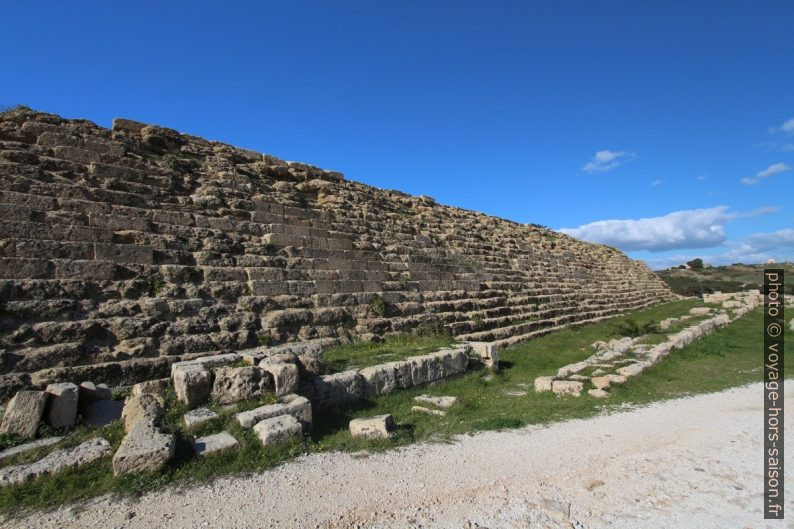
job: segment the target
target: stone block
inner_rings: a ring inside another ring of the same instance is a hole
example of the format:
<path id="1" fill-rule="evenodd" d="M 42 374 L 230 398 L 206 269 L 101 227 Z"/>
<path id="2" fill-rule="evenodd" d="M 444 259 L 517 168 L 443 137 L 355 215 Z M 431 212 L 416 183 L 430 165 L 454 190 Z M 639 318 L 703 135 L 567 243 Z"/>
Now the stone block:
<path id="1" fill-rule="evenodd" d="M 62 383 L 49 384 L 46 388 L 46 392 L 50 395 L 47 413 L 47 423 L 54 428 L 64 428 L 69 429 L 74 427 L 76 422 L 78 403 L 79 389 L 76 384 L 66 382 Z"/>
<path id="2" fill-rule="evenodd" d="M 0 428 L 0 433 L 4 434 L 15 435 L 25 439 L 31 439 L 35 437 L 40 422 L 48 399 L 48 393 L 40 391 L 19 391 L 9 402 L 6 408 Z"/>
<path id="3" fill-rule="evenodd" d="M 163 403 L 169 384 L 169 378 L 164 378 L 160 379 L 151 380 L 139 383 L 133 385 L 131 391 L 131 396 L 139 396 L 143 394 L 150 394 L 159 398 Z"/>
<path id="4" fill-rule="evenodd" d="M 172 377 L 175 393 L 177 400 L 191 407 L 197 406 L 209 398 L 213 387 L 212 378 L 212 374 L 202 363 L 180 363 L 172 365 Z"/>
<path id="5" fill-rule="evenodd" d="M 413 406 L 411 409 L 412 412 L 421 413 L 438 416 L 445 416 L 446 412 L 442 410 L 431 409 L 421 406 Z"/>
<path id="6" fill-rule="evenodd" d="M 353 438 L 360 437 L 371 439 L 382 439 L 390 437 L 396 428 L 393 418 L 390 413 L 371 417 L 361 418 L 351 420 L 349 424 L 349 429 Z"/>
<path id="7" fill-rule="evenodd" d="M 592 384 L 594 385 L 596 389 L 600 389 L 604 390 L 608 388 L 611 383 L 610 379 L 606 376 L 600 376 L 596 377 L 592 377 L 591 380 Z"/>
<path id="8" fill-rule="evenodd" d="M 272 378 L 276 396 L 282 396 L 297 392 L 299 381 L 299 368 L 293 363 L 271 363 L 273 362 L 264 360 L 260 363 L 260 367 L 270 374 Z"/>
<path id="9" fill-rule="evenodd" d="M 159 470 L 172 458 L 175 452 L 175 439 L 173 435 L 164 433 L 153 423 L 148 420 L 138 420 L 124 438 L 112 461 L 113 474 L 117 476 L 124 474 Z"/>
<path id="10" fill-rule="evenodd" d="M 283 415 L 262 420 L 252 427 L 264 446 L 269 446 L 278 443 L 302 438 L 303 430 L 301 424 L 296 418 L 290 415 Z"/>
<path id="11" fill-rule="evenodd" d="M 220 417 L 217 413 L 207 408 L 200 408 L 192 410 L 186 412 L 183 417 L 184 422 L 187 428 L 193 428 Z"/>
<path id="12" fill-rule="evenodd" d="M 536 392 L 552 391 L 552 384 L 555 378 L 551 376 L 540 376 L 535 379 L 534 383 L 534 387 Z"/>
<path id="13" fill-rule="evenodd" d="M 99 400 L 109 400 L 112 396 L 112 392 L 108 386 L 104 384 L 95 384 L 89 381 L 85 381 L 80 384 L 79 391 L 79 400 L 81 404 L 87 404 L 87 403 Z"/>
<path id="14" fill-rule="evenodd" d="M 142 394 L 137 396 L 129 396 L 125 401 L 121 416 L 124 422 L 126 431 L 130 432 L 138 422 L 146 422 L 157 423 L 162 417 L 163 409 L 159 400 L 155 395 L 149 394 Z"/>
<path id="15" fill-rule="evenodd" d="M 18 484 L 41 476 L 54 474 L 67 469 L 73 469 L 112 454 L 112 448 L 107 440 L 103 438 L 96 438 L 82 443 L 74 448 L 57 450 L 52 452 L 36 462 L 27 464 L 0 468 L 0 486 Z"/>
<path id="16" fill-rule="evenodd" d="M 457 403 L 457 398 L 452 396 L 433 396 L 424 394 L 415 397 L 415 401 L 427 404 L 431 404 L 438 407 L 443 408 L 449 408 Z"/>
<path id="17" fill-rule="evenodd" d="M 230 434 L 226 430 L 222 432 L 194 439 L 192 443 L 193 450 L 198 456 L 203 457 L 213 453 L 234 448 L 238 446 L 238 441 Z"/>
<path id="18" fill-rule="evenodd" d="M 279 403 L 262 406 L 245 412 L 241 412 L 236 415 L 236 419 L 241 426 L 245 428 L 250 428 L 262 420 L 283 415 L 291 415 L 301 422 L 306 432 L 312 430 L 312 408 L 311 403 L 307 398 L 296 395 L 289 395 L 282 398 Z"/>
<path id="19" fill-rule="evenodd" d="M 393 365 L 387 364 L 383 364 L 360 369 L 359 373 L 364 380 L 365 390 L 368 397 L 383 395 L 390 393 L 397 388 L 396 373 Z"/>
<path id="20" fill-rule="evenodd" d="M 220 404 L 230 404 L 253 398 L 263 396 L 266 392 L 274 390 L 272 376 L 264 368 L 257 366 L 247 366 L 235 368 L 226 367 L 215 370 L 215 378 L 212 390 L 212 398 Z"/>
<path id="21" fill-rule="evenodd" d="M 558 380 L 554 380 L 552 384 L 552 390 L 555 394 L 562 395 L 580 396 L 583 388 L 583 383 L 578 381 Z"/>

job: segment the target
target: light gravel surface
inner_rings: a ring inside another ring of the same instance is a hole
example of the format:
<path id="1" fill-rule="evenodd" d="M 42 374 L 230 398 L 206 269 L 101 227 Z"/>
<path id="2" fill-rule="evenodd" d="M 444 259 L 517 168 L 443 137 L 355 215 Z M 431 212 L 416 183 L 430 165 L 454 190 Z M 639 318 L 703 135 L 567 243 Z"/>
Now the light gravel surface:
<path id="1" fill-rule="evenodd" d="M 201 528 L 317 527 L 430 528 L 626 528 L 737 529 L 794 527 L 788 522 L 765 522 L 762 517 L 762 386 L 758 384 L 718 393 L 673 400 L 593 418 L 509 431 L 460 436 L 453 444 L 423 444 L 365 457 L 339 453 L 308 455 L 258 475 L 229 478 L 188 489 L 173 488 L 146 495 L 138 501 L 103 497 L 82 505 L 0 521 L 0 526 L 40 528 Z M 785 509 L 794 520 L 794 504 L 789 500 Z M 793 398 L 786 397 L 790 416 L 794 413 Z M 794 432 L 787 424 L 790 440 Z"/>

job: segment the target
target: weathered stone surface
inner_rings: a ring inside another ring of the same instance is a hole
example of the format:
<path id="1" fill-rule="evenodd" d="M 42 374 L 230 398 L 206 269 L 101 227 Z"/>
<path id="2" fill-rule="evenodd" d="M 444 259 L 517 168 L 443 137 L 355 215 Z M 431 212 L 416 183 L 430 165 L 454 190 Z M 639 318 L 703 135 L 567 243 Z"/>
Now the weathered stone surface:
<path id="1" fill-rule="evenodd" d="M 395 366 L 388 364 L 383 364 L 360 369 L 359 374 L 363 379 L 367 396 L 375 396 L 388 394 L 398 388 L 396 374 Z"/>
<path id="2" fill-rule="evenodd" d="M 457 403 L 457 398 L 452 396 L 435 396 L 427 395 L 423 394 L 415 397 L 415 401 L 423 403 L 430 404 L 442 408 L 449 408 Z"/>
<path id="3" fill-rule="evenodd" d="M 120 418 L 124 407 L 124 402 L 120 400 L 108 400 L 99 400 L 88 403 L 83 414 L 83 422 L 86 426 L 95 427 L 103 427 Z"/>
<path id="4" fill-rule="evenodd" d="M 266 419 L 257 423 L 253 428 L 263 445 L 268 446 L 278 443 L 301 438 L 303 431 L 301 423 L 296 418 L 291 415 L 283 415 Z"/>
<path id="5" fill-rule="evenodd" d="M 604 390 L 608 388 L 611 384 L 611 380 L 606 376 L 600 376 L 596 377 L 592 377 L 591 380 L 592 384 L 594 385 L 596 389 L 600 389 Z"/>
<path id="6" fill-rule="evenodd" d="M 192 446 L 196 454 L 202 457 L 219 451 L 231 449 L 237 447 L 239 443 L 229 432 L 225 431 L 218 433 L 193 439 Z"/>
<path id="7" fill-rule="evenodd" d="M 165 378 L 163 379 L 159 379 L 142 382 L 132 386 L 131 391 L 131 396 L 138 396 L 146 393 L 154 395 L 161 399 L 161 402 L 164 398 L 169 385 L 169 379 Z"/>
<path id="8" fill-rule="evenodd" d="M 295 363 L 277 363 L 272 360 L 266 359 L 259 366 L 269 373 L 273 381 L 276 396 L 282 396 L 297 392 L 299 381 L 299 369 Z"/>
<path id="9" fill-rule="evenodd" d="M 156 422 L 160 420 L 163 412 L 161 403 L 155 395 L 145 393 L 137 396 L 131 396 L 126 399 L 124 405 L 122 412 L 122 418 L 124 422 L 126 431 L 131 431 L 136 423 L 143 421 L 146 422 Z"/>
<path id="10" fill-rule="evenodd" d="M 588 389 L 588 394 L 596 398 L 607 398 L 609 395 L 609 393 L 603 389 Z"/>
<path id="11" fill-rule="evenodd" d="M 298 366 L 301 372 L 301 377 L 314 376 L 319 376 L 325 374 L 326 368 L 321 359 L 312 356 L 304 355 L 299 355 L 297 358 Z"/>
<path id="12" fill-rule="evenodd" d="M 267 392 L 273 390 L 273 381 L 270 373 L 260 366 L 246 366 L 237 368 L 225 367 L 216 369 L 212 391 L 212 399 L 221 404 L 229 404 L 261 396 Z"/>
<path id="13" fill-rule="evenodd" d="M 6 408 L 0 428 L 0 433 L 5 434 L 17 435 L 22 438 L 31 439 L 35 437 L 48 397 L 47 393 L 39 391 L 20 391 L 11 399 Z"/>
<path id="14" fill-rule="evenodd" d="M 618 374 L 628 378 L 639 374 L 648 367 L 648 364 L 644 362 L 639 362 L 617 369 Z"/>
<path id="15" fill-rule="evenodd" d="M 89 381 L 85 381 L 80 384 L 79 391 L 79 400 L 81 404 L 99 400 L 108 400 L 112 398 L 112 393 L 109 387 L 104 384 L 95 384 Z"/>
<path id="16" fill-rule="evenodd" d="M 370 439 L 381 439 L 390 437 L 396 428 L 393 417 L 389 414 L 375 416 L 350 420 L 349 429 L 352 437 L 362 437 Z"/>
<path id="17" fill-rule="evenodd" d="M 498 370 L 499 366 L 499 354 L 498 350 L 493 343 L 485 342 L 468 342 L 468 344 L 476 355 L 480 358 L 481 362 L 487 367 L 493 370 Z"/>
<path id="18" fill-rule="evenodd" d="M 310 431 L 312 427 L 312 408 L 311 403 L 307 398 L 296 395 L 289 395 L 282 398 L 279 403 L 262 406 L 245 412 L 237 413 L 236 418 L 240 425 L 245 428 L 250 428 L 262 420 L 283 415 L 291 415 L 301 422 L 305 430 Z"/>
<path id="19" fill-rule="evenodd" d="M 23 482 L 40 476 L 52 474 L 71 468 L 75 468 L 112 454 L 112 449 L 109 442 L 103 438 L 94 438 L 70 449 L 63 449 L 54 451 L 38 461 L 28 464 L 0 468 L 0 486 L 4 486 Z"/>
<path id="20" fill-rule="evenodd" d="M 540 376 L 535 379 L 534 384 L 535 391 L 537 392 L 552 391 L 552 384 L 555 378 L 551 376 Z"/>
<path id="21" fill-rule="evenodd" d="M 136 422 L 124 438 L 112 461 L 113 472 L 116 476 L 124 474 L 158 470 L 164 466 L 173 456 L 175 452 L 175 439 L 173 435 L 164 433 L 151 421 L 144 419 Z"/>
<path id="22" fill-rule="evenodd" d="M 555 394 L 562 395 L 580 396 L 583 387 L 583 383 L 578 381 L 554 380 L 552 384 L 552 390 Z"/>
<path id="23" fill-rule="evenodd" d="M 689 314 L 693 316 L 701 316 L 708 315 L 712 310 L 711 308 L 707 307 L 694 307 L 689 310 Z"/>
<path id="24" fill-rule="evenodd" d="M 617 374 L 609 374 L 605 376 L 609 380 L 610 384 L 620 384 L 624 383 L 627 379 L 625 376 Z"/>
<path id="25" fill-rule="evenodd" d="M 183 419 L 186 427 L 191 428 L 196 427 L 210 421 L 218 418 L 220 416 L 215 412 L 206 408 L 200 408 L 188 411 L 184 414 Z"/>
<path id="26" fill-rule="evenodd" d="M 179 363 L 172 366 L 172 378 L 177 399 L 181 402 L 191 407 L 197 406 L 209 398 L 213 387 L 212 374 L 202 363 Z"/>
<path id="27" fill-rule="evenodd" d="M 63 440 L 63 436 L 55 436 L 29 442 L 0 451 L 0 461 L 1 461 L 15 455 L 51 445 Z"/>
<path id="28" fill-rule="evenodd" d="M 357 371 L 350 370 L 333 374 L 310 378 L 301 384 L 301 391 L 308 396 L 314 405 L 319 409 L 349 404 L 363 400 L 366 394 L 365 390 L 364 379 Z"/>
<path id="29" fill-rule="evenodd" d="M 47 421 L 50 426 L 57 428 L 73 428 L 76 422 L 78 403 L 79 390 L 78 386 L 72 383 L 65 382 L 47 385 L 46 392 L 50 395 L 47 412 Z"/>
<path id="30" fill-rule="evenodd" d="M 442 410 L 431 409 L 421 406 L 413 406 L 411 409 L 412 412 L 421 413 L 432 415 L 441 416 L 445 416 L 446 412 Z"/>

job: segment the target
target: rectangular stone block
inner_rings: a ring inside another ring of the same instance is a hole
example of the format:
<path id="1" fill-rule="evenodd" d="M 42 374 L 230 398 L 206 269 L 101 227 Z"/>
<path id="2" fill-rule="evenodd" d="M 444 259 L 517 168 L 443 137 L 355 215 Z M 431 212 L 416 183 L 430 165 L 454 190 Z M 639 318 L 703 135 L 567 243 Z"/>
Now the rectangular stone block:
<path id="1" fill-rule="evenodd" d="M 6 408 L 0 427 L 0 433 L 14 435 L 18 436 L 25 439 L 31 439 L 35 437 L 37 430 L 47 402 L 48 396 L 47 392 L 37 391 L 19 391 L 9 402 Z"/>
<path id="2" fill-rule="evenodd" d="M 97 260 L 111 261 L 117 263 L 153 264 L 153 249 L 147 246 L 131 244 L 108 244 L 98 243 L 94 245 L 94 258 Z"/>
<path id="3" fill-rule="evenodd" d="M 47 421 L 50 426 L 57 428 L 74 428 L 76 421 L 79 391 L 78 386 L 72 383 L 65 382 L 47 385 L 46 392 L 50 395 L 49 400 L 49 408 L 47 412 Z"/>
<path id="4" fill-rule="evenodd" d="M 239 424 L 245 428 L 250 428 L 262 420 L 283 415 L 290 415 L 294 417 L 303 424 L 304 428 L 308 431 L 312 429 L 312 409 L 311 404 L 307 398 L 295 395 L 291 395 L 283 398 L 277 403 L 263 406 L 244 412 L 239 413 L 235 416 Z"/>

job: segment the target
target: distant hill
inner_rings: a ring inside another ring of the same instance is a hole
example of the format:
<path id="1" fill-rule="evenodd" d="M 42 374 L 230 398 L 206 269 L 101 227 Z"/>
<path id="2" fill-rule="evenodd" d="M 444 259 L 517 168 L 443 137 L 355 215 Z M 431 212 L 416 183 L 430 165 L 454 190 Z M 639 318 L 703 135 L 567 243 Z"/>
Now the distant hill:
<path id="1" fill-rule="evenodd" d="M 669 269 L 656 272 L 658 276 L 664 280 L 673 291 L 679 294 L 689 296 L 698 296 L 702 293 L 725 292 L 732 292 L 751 289 L 760 289 L 763 283 L 763 268 L 780 268 L 784 269 L 786 287 L 784 292 L 794 296 L 794 263 L 778 263 L 774 265 L 748 264 L 737 263 L 728 266 L 710 267 L 699 269 Z"/>

